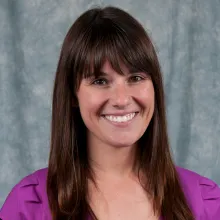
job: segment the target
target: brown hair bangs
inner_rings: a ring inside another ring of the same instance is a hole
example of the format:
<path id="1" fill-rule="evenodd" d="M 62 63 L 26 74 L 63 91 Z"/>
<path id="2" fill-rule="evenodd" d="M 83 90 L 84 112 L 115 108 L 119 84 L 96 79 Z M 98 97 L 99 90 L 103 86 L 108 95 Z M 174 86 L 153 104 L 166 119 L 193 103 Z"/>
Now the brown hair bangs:
<path id="1" fill-rule="evenodd" d="M 95 15 L 88 21 L 88 18 L 84 18 L 84 14 L 80 18 L 80 24 L 76 21 L 67 35 L 67 39 L 68 43 L 74 39 L 69 55 L 69 68 L 71 68 L 72 75 L 70 80 L 71 88 L 74 88 L 74 95 L 77 90 L 82 79 L 93 76 L 98 77 L 105 62 L 108 61 L 114 70 L 120 74 L 124 74 L 122 70 L 122 65 L 126 66 L 131 72 L 144 72 L 149 75 L 152 76 L 155 71 L 156 66 L 153 66 L 155 62 L 155 56 L 153 46 L 145 31 L 142 26 L 141 26 L 132 19 L 130 23 L 135 23 L 129 26 L 126 22 L 122 23 L 123 19 L 119 20 L 115 17 L 114 19 L 105 18 L 101 11 Z M 78 27 L 78 32 L 73 32 L 79 24 L 83 27 Z M 90 22 L 90 24 L 86 26 L 86 22 Z M 139 29 L 133 28 L 139 25 Z M 74 35 L 78 34 L 78 36 Z"/>

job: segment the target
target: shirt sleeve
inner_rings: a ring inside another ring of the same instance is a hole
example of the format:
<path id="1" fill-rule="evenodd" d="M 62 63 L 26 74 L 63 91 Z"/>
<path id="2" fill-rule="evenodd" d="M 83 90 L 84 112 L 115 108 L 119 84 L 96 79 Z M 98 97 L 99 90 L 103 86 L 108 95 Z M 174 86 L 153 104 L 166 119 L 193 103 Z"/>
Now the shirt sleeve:
<path id="1" fill-rule="evenodd" d="M 219 220 L 220 218 L 220 189 L 218 185 L 216 183 L 209 179 L 204 177 L 200 179 L 201 193 L 201 194 L 203 201 L 204 207 L 204 211 L 205 219 L 208 220 Z"/>
<path id="2" fill-rule="evenodd" d="M 21 182 L 14 186 L 13 188 L 7 197 L 1 209 L 0 210 L 0 219 L 5 220 L 42 220 L 42 204 L 38 190 L 38 182 L 29 176 L 29 177 L 24 178 Z"/>

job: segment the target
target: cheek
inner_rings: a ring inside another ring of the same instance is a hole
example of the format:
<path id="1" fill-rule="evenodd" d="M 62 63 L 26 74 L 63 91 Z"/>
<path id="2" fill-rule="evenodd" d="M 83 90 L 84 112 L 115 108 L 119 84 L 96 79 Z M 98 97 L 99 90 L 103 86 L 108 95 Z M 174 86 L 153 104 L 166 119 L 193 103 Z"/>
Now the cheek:
<path id="1" fill-rule="evenodd" d="M 99 110 L 103 100 L 102 95 L 96 93 L 91 91 L 84 91 L 80 93 L 78 97 L 79 107 L 83 118 L 85 118 L 85 120 L 88 120 L 88 117 L 92 117 L 93 115 L 98 113 Z"/>
<path id="2" fill-rule="evenodd" d="M 152 83 L 149 83 L 146 85 L 141 89 L 139 89 L 137 98 L 138 96 L 139 101 L 142 105 L 146 107 L 150 107 L 154 108 L 154 95 L 155 97 L 153 85 Z"/>

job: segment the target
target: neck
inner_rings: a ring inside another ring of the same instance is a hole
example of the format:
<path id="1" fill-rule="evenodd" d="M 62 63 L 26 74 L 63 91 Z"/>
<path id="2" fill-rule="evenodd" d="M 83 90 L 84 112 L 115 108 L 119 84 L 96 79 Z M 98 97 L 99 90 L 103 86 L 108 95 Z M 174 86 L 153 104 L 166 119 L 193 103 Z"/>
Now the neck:
<path id="1" fill-rule="evenodd" d="M 122 179 L 122 178 L 130 176 L 134 174 L 134 166 L 136 150 L 136 146 L 128 146 L 116 147 L 101 143 L 101 141 L 97 140 L 95 141 L 89 141 L 88 150 L 89 155 L 90 165 L 95 175 L 95 178 L 109 178 Z"/>

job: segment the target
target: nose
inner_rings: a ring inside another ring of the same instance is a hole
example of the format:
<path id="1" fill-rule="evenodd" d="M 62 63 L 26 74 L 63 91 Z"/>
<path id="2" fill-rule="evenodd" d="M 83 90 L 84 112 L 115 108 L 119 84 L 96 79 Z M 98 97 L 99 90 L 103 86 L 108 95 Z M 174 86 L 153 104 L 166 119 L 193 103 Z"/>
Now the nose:
<path id="1" fill-rule="evenodd" d="M 111 103 L 113 107 L 118 108 L 124 108 L 129 105 L 131 101 L 131 97 L 129 93 L 128 88 L 127 89 L 126 85 L 120 84 L 118 85 L 116 85 L 113 89 L 111 97 Z"/>

